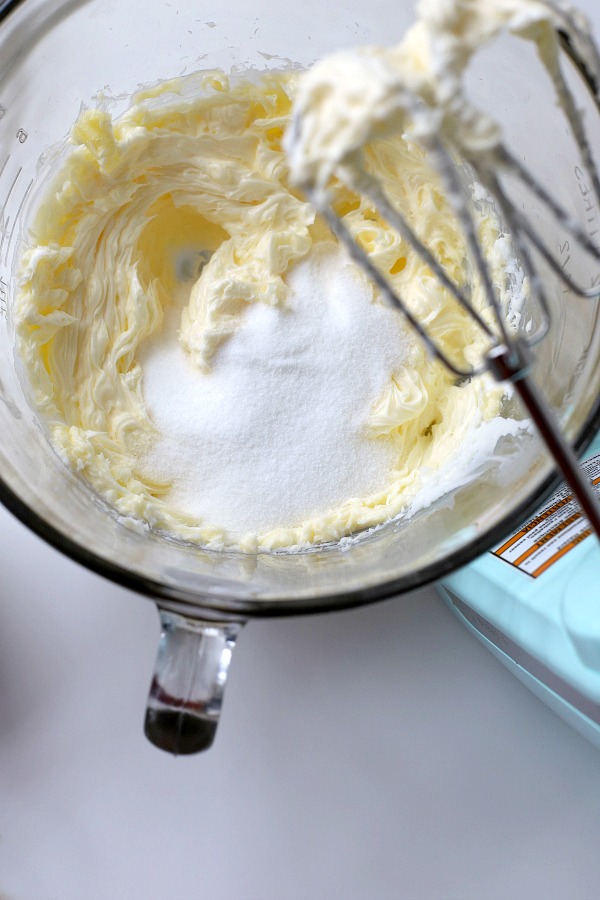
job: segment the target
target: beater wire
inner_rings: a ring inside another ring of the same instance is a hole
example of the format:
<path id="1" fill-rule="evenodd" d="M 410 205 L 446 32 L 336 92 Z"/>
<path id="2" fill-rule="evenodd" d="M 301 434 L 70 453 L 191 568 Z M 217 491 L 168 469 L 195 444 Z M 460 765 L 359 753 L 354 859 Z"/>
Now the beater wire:
<path id="1" fill-rule="evenodd" d="M 471 301 L 470 286 L 457 285 L 405 217 L 390 201 L 379 181 L 363 170 L 359 175 L 337 175 L 346 186 L 367 197 L 377 213 L 409 244 L 485 335 L 489 344 L 480 364 L 467 367 L 448 357 L 411 309 L 386 274 L 381 272 L 333 208 L 330 194 L 304 185 L 309 200 L 325 218 L 329 227 L 382 293 L 383 300 L 402 313 L 423 342 L 429 355 L 436 358 L 460 380 L 489 371 L 497 381 L 510 381 L 598 537 L 600 538 L 600 503 L 552 411 L 533 380 L 531 348 L 545 337 L 551 326 L 550 305 L 542 277 L 530 250 L 536 250 L 563 284 L 580 298 L 599 299 L 600 287 L 582 287 L 565 269 L 565 265 L 553 254 L 531 220 L 518 209 L 501 182 L 502 175 L 510 175 L 540 201 L 563 232 L 592 259 L 600 263 L 600 250 L 575 218 L 503 144 L 479 154 L 462 145 L 459 126 L 448 144 L 426 127 L 420 139 L 442 180 L 449 202 L 464 233 L 471 265 L 481 283 L 487 303 L 486 312 L 494 314 L 491 326 Z M 539 306 L 540 318 L 531 334 L 524 337 L 512 332 L 487 258 L 479 239 L 473 201 L 455 159 L 465 162 L 497 207 L 518 260 Z M 546 44 L 540 48 L 541 60 L 552 81 L 579 154 L 582 170 L 588 173 L 592 196 L 600 209 L 600 178 L 585 126 L 560 64 L 561 47 L 585 78 L 600 116 L 600 55 L 592 38 L 559 0 L 546 0 L 548 6 L 560 16 L 565 26 L 557 31 L 557 45 Z M 405 109 L 417 112 L 426 107 L 416 96 L 405 102 Z"/>

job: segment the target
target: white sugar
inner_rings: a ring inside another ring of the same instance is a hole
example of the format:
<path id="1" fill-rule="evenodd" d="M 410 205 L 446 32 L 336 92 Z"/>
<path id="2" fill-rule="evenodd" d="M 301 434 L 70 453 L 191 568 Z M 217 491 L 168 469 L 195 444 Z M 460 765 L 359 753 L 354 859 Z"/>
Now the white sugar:
<path id="1" fill-rule="evenodd" d="M 373 300 L 372 289 L 365 276 L 333 244 L 314 249 L 286 278 L 291 293 L 285 310 L 256 303 L 248 306 L 238 332 L 226 340 L 215 354 L 212 371 L 206 375 L 194 367 L 177 340 L 180 310 L 168 310 L 162 332 L 143 347 L 144 394 L 148 410 L 161 435 L 145 460 L 146 470 L 173 483 L 167 502 L 209 523 L 236 532 L 265 531 L 275 527 L 299 525 L 309 517 L 322 515 L 353 497 L 362 497 L 387 485 L 395 454 L 389 442 L 367 436 L 366 424 L 371 406 L 379 400 L 392 374 L 406 358 L 408 343 L 401 317 Z"/>

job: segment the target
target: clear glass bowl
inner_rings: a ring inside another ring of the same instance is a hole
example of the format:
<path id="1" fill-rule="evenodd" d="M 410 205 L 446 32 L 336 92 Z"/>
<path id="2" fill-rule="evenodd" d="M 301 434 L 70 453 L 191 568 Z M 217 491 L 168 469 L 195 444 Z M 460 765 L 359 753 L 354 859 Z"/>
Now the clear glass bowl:
<path id="1" fill-rule="evenodd" d="M 156 744 L 178 752 L 192 752 L 208 745 L 214 734 L 229 657 L 240 625 L 248 618 L 339 609 L 369 603 L 427 583 L 468 562 L 531 512 L 558 479 L 552 462 L 542 448 L 502 486 L 486 475 L 409 519 L 392 523 L 344 550 L 335 544 L 297 555 L 210 552 L 150 534 L 141 535 L 123 527 L 57 459 L 25 397 L 15 358 L 12 308 L 19 246 L 38 196 L 40 161 L 51 146 L 64 140 L 84 103 L 91 105 L 98 90 L 106 88 L 123 103 L 140 85 L 213 66 L 228 71 L 305 66 L 342 46 L 395 43 L 413 19 L 412 4 L 386 0 L 370 5 L 358 0 L 306 1 L 284 7 L 273 0 L 221 0 L 208 15 L 197 2 L 66 0 L 19 0 L 0 4 L 0 201 L 3 211 L 0 259 L 0 500 L 27 525 L 55 547 L 95 571 L 157 600 L 163 616 L 163 632 L 147 718 L 147 733 Z M 503 120 L 509 142 L 578 217 L 589 218 L 585 178 L 540 69 L 522 42 L 502 41 L 474 67 L 471 80 L 477 100 Z M 563 286 L 547 271 L 545 276 L 553 313 L 553 330 L 538 350 L 535 375 L 569 439 L 582 449 L 596 431 L 599 419 L 600 341 L 596 324 L 599 304 L 564 295 Z M 522 196 L 523 205 L 543 229 L 549 244 L 568 257 L 563 238 L 530 196 Z M 573 81 L 594 137 L 600 137 L 597 108 L 583 78 Z M 590 284 L 596 275 L 590 262 L 573 254 L 568 264 L 581 281 Z"/>

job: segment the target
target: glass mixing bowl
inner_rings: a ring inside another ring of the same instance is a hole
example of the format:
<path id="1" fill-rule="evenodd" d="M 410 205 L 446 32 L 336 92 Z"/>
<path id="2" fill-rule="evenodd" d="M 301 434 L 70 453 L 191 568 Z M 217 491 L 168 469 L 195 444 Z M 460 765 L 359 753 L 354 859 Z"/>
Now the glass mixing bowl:
<path id="1" fill-rule="evenodd" d="M 394 522 L 345 548 L 334 545 L 299 554 L 212 552 L 125 528 L 58 459 L 25 396 L 14 351 L 13 305 L 19 248 L 34 209 L 47 149 L 64 140 L 83 105 L 104 87 L 126 108 L 128 96 L 143 84 L 214 66 L 229 71 L 307 66 L 333 50 L 361 44 L 388 44 L 399 39 L 413 18 L 412 4 L 389 0 L 367 5 L 363 0 L 311 0 L 283 6 L 274 0 L 224 0 L 207 8 L 193 0 L 128 2 L 118 0 L 11 0 L 0 4 L 0 335 L 0 500 L 28 526 L 55 547 L 96 572 L 154 599 L 162 613 L 162 635 L 146 718 L 146 733 L 155 744 L 175 752 L 193 752 L 209 745 L 214 735 L 231 651 L 240 627 L 248 618 L 341 609 L 382 599 L 437 579 L 482 552 L 531 511 L 559 479 L 552 461 L 541 445 L 499 483 L 485 474 L 411 518 Z M 593 231 L 598 227 L 598 213 L 572 143 L 556 109 L 551 90 L 528 48 L 516 40 L 501 41 L 472 68 L 471 84 L 476 100 L 503 121 L 509 145 L 552 187 L 559 199 Z M 535 375 L 569 439 L 582 449 L 597 429 L 600 391 L 600 338 L 596 324 L 599 304 L 569 296 L 548 270 L 543 270 L 553 314 L 552 332 L 537 351 Z M 577 257 L 534 198 L 524 195 L 520 201 L 575 276 L 590 285 L 599 274 L 589 260 Z M 597 109 L 585 80 L 574 73 L 573 82 L 597 146 L 600 133 Z"/>

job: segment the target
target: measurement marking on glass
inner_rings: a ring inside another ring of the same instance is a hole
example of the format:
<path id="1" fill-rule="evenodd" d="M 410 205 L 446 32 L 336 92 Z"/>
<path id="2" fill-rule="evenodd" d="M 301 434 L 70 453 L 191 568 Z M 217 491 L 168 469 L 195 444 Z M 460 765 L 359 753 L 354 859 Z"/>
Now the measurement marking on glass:
<path id="1" fill-rule="evenodd" d="M 22 171 L 22 165 L 17 172 L 6 197 L 3 205 L 3 209 L 6 209 L 9 199 L 17 181 Z"/>
<path id="2" fill-rule="evenodd" d="M 0 241 L 0 257 L 1 257 L 3 245 L 6 238 L 8 234 L 8 230 L 11 219 L 9 215 L 4 224 L 4 228 L 1 240 Z"/>
<path id="3" fill-rule="evenodd" d="M 0 277 L 0 315 L 6 318 L 7 314 L 7 297 L 8 283 L 4 279 Z"/>
<path id="4" fill-rule="evenodd" d="M 1 177 L 6 167 L 6 166 L 10 159 L 10 154 L 9 154 L 6 159 L 0 170 L 0 177 Z"/>
<path id="5" fill-rule="evenodd" d="M 34 183 L 34 179 L 32 179 L 26 189 L 22 197 L 14 219 L 12 227 L 6 249 L 5 260 L 5 264 L 8 264 L 8 255 L 13 236 L 22 208 L 29 193 Z"/>

